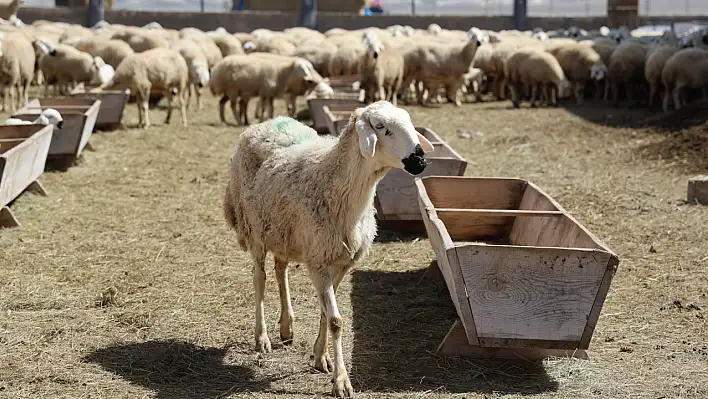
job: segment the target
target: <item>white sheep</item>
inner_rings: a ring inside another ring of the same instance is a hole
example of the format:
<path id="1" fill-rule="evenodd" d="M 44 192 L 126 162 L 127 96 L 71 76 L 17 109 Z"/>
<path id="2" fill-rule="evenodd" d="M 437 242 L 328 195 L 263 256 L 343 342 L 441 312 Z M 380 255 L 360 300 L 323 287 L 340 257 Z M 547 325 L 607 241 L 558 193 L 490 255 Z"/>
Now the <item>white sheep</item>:
<path id="1" fill-rule="evenodd" d="M 313 79 L 311 66 L 306 60 L 293 58 L 286 62 L 281 62 L 271 58 L 266 59 L 249 55 L 235 55 L 224 58 L 213 70 L 209 84 L 212 94 L 222 96 L 220 103 L 220 120 L 224 123 L 224 105 L 230 100 L 233 113 L 238 122 L 249 125 L 247 112 L 249 100 L 254 97 L 261 97 L 263 104 L 268 106 L 268 117 L 273 118 L 272 99 L 282 96 L 294 82 L 304 80 L 309 81 Z M 266 112 L 261 113 L 261 119 L 265 118 Z"/>
<path id="2" fill-rule="evenodd" d="M 290 118 L 277 118 L 251 127 L 242 134 L 230 159 L 230 175 L 224 198 L 224 211 L 227 222 L 236 232 L 240 249 L 249 252 L 254 262 L 254 280 L 256 311 L 255 332 L 256 350 L 263 352 L 272 351 L 264 316 L 265 259 L 268 252 L 273 252 L 281 303 L 280 330 L 281 339 L 286 343 L 292 343 L 294 315 L 289 297 L 288 276 L 288 262 L 306 263 L 317 294 L 321 311 L 319 333 L 314 346 L 315 367 L 322 372 L 333 371 L 333 394 L 338 397 L 350 397 L 354 394 L 344 362 L 341 342 L 343 322 L 335 296 L 338 286 L 357 261 L 366 256 L 376 234 L 376 225 L 373 201 L 377 184 L 391 168 L 401 168 L 414 175 L 421 174 L 427 165 L 424 153 L 434 150 L 432 144 L 416 131 L 407 112 L 383 101 L 355 110 L 340 137 L 318 136 L 316 131 Z M 328 329 L 333 341 L 334 363 L 327 352 Z"/>
<path id="3" fill-rule="evenodd" d="M 600 56 L 591 46 L 575 43 L 556 46 L 549 51 L 557 60 L 566 76 L 573 86 L 573 93 L 577 103 L 582 105 L 583 97 L 582 89 L 583 90 L 587 81 L 592 81 L 596 83 L 596 89 L 599 90 L 599 82 L 605 79 L 608 73 L 607 67 L 602 61 Z"/>
<path id="4" fill-rule="evenodd" d="M 87 83 L 85 84 L 97 83 L 102 84 L 107 82 L 101 80 L 101 67 L 105 64 L 100 57 L 93 57 L 89 54 L 78 50 L 70 46 L 61 44 L 56 46 L 42 39 L 40 39 L 34 42 L 42 50 L 42 55 L 39 62 L 39 67 L 41 68 L 45 78 L 45 96 L 48 90 L 48 85 L 54 81 L 55 85 L 55 95 L 57 87 L 64 88 L 79 83 Z"/>
<path id="5" fill-rule="evenodd" d="M 541 89 L 549 104 L 557 105 L 557 98 L 562 96 L 569 84 L 559 63 L 553 55 L 540 49 L 533 48 L 515 51 L 504 63 L 504 81 L 508 82 L 512 95 L 512 101 L 515 107 L 519 107 L 520 99 L 520 90 L 522 86 L 531 86 L 531 105 L 535 107 L 537 95 Z M 552 93 L 547 93 L 550 88 Z"/>
<path id="6" fill-rule="evenodd" d="M 617 107 L 620 84 L 624 86 L 625 92 L 631 106 L 634 98 L 633 91 L 635 84 L 644 82 L 644 71 L 647 53 L 647 47 L 641 44 L 631 40 L 625 40 L 615 49 L 610 57 L 610 62 L 608 66 L 608 81 L 605 88 L 605 101 L 607 102 L 609 98 L 609 92 L 612 88 L 613 96 L 613 102 Z"/>
<path id="7" fill-rule="evenodd" d="M 655 47 L 648 55 L 645 65 L 644 74 L 650 90 L 648 108 L 653 108 L 655 98 L 662 86 L 662 73 L 665 65 L 669 58 L 675 54 L 680 49 L 675 45 L 670 43 Z"/>
<path id="8" fill-rule="evenodd" d="M 0 83 L 3 87 L 9 87 L 9 94 L 11 105 L 13 111 L 23 103 L 26 105 L 28 102 L 29 87 L 34 77 L 34 69 L 36 60 L 33 46 L 23 35 L 15 34 L 6 35 L 0 33 Z M 5 111 L 5 93 L 3 93 L 3 99 L 2 110 Z M 15 101 L 14 93 L 15 89 L 17 93 L 17 101 Z"/>
<path id="9" fill-rule="evenodd" d="M 192 93 L 194 90 L 197 100 L 197 106 L 199 110 L 203 108 L 201 93 L 201 89 L 208 84 L 210 76 L 210 71 L 207 58 L 199 46 L 195 41 L 187 39 L 181 39 L 172 44 L 172 49 L 180 53 L 187 63 L 189 71 L 189 75 L 185 108 L 188 108 L 191 100 Z"/>
<path id="10" fill-rule="evenodd" d="M 40 114 L 38 118 L 33 121 L 27 121 L 22 119 L 16 118 L 9 118 L 5 120 L 4 125 L 27 125 L 31 124 L 50 125 L 55 125 L 59 129 L 63 129 L 63 119 L 60 113 L 56 110 L 52 108 L 48 108 L 43 110 Z"/>
<path id="11" fill-rule="evenodd" d="M 173 106 L 172 102 L 174 94 L 178 96 L 183 125 L 187 127 L 187 121 L 184 97 L 184 93 L 187 85 L 189 68 L 184 58 L 176 51 L 165 48 L 156 48 L 140 53 L 136 53 L 127 57 L 118 67 L 115 72 L 115 77 L 100 87 L 101 90 L 128 89 L 135 93 L 139 116 L 139 125 L 146 128 L 150 126 L 148 110 L 148 103 L 151 91 L 156 90 L 162 91 L 168 100 L 168 111 L 165 121 L 167 125 L 170 120 Z"/>
<path id="12" fill-rule="evenodd" d="M 676 109 L 680 109 L 685 101 L 682 101 L 681 96 L 686 88 L 701 89 L 702 93 L 704 99 L 708 99 L 708 51 L 698 48 L 687 48 L 677 52 L 666 61 L 662 73 L 662 80 L 665 90 L 663 101 L 663 108 L 665 112 L 669 111 L 670 98 L 673 97 L 674 105 Z"/>
<path id="13" fill-rule="evenodd" d="M 397 47 L 390 42 L 382 42 L 375 33 L 370 33 L 365 40 L 366 48 L 366 52 L 361 63 L 360 72 L 361 77 L 360 82 L 360 87 L 364 89 L 366 102 L 371 102 L 377 99 L 390 101 L 395 107 L 397 102 L 397 95 L 403 79 L 404 71 L 404 59 L 402 54 L 398 51 Z"/>

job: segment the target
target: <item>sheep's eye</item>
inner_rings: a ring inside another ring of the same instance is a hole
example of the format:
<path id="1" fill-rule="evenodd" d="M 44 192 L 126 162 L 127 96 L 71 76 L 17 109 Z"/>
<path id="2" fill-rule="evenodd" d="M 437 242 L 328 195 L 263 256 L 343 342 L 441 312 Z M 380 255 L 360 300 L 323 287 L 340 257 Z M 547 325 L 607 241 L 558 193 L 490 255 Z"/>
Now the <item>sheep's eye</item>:
<path id="1" fill-rule="evenodd" d="M 390 130 L 386 129 L 385 136 L 392 136 L 392 132 Z"/>
<path id="2" fill-rule="evenodd" d="M 384 129 L 384 125 L 381 123 L 380 123 L 376 125 L 375 128 L 375 129 L 379 130 Z"/>

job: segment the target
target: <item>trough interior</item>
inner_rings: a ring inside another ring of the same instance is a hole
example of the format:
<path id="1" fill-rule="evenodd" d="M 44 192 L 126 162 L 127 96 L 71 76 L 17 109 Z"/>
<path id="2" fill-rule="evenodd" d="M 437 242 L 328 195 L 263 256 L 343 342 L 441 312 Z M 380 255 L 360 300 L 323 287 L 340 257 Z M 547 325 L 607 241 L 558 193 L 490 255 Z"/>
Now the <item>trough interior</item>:
<path id="1" fill-rule="evenodd" d="M 95 102 L 95 100 L 86 98 L 76 97 L 68 97 L 66 98 L 42 98 L 38 100 L 40 107 L 45 108 L 53 108 L 65 106 L 73 107 L 77 106 L 81 106 L 87 109 Z M 36 100 L 29 102 L 31 107 L 33 102 L 36 103 L 37 101 Z"/>
<path id="2" fill-rule="evenodd" d="M 0 154 L 4 154 L 8 151 L 25 141 L 25 139 L 17 138 L 19 139 L 0 139 Z"/>
<path id="3" fill-rule="evenodd" d="M 37 132 L 43 129 L 45 126 L 37 125 L 8 125 L 4 126 L 0 126 L 0 140 L 13 139 L 26 139 L 30 137 Z"/>
<path id="4" fill-rule="evenodd" d="M 435 178 L 428 178 L 423 180 L 427 195 L 435 207 L 438 218 L 442 221 L 455 245 L 463 245 L 473 243 L 499 244 L 520 246 L 579 248 L 594 249 L 600 247 L 589 233 L 553 203 L 551 199 L 524 180 L 516 179 Z M 529 213 L 502 213 L 498 211 L 537 211 Z"/>

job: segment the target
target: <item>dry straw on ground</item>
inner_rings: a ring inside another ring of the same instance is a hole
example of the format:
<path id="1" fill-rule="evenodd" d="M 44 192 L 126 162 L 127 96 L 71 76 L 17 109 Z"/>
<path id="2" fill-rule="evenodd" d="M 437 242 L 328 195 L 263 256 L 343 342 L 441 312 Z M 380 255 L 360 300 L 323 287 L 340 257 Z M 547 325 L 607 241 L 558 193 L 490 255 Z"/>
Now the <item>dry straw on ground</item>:
<path id="1" fill-rule="evenodd" d="M 24 195 L 11 206 L 24 227 L 0 233 L 0 398 L 69 397 L 156 397 L 160 398 L 275 397 L 309 398 L 329 395 L 329 376 L 315 372 L 310 355 L 317 328 L 317 304 L 307 274 L 301 269 L 292 271 L 292 294 L 296 313 L 295 344 L 287 348 L 277 343 L 278 292 L 271 271 L 267 286 L 267 318 L 275 352 L 262 356 L 254 353 L 251 269 L 247 256 L 237 250 L 234 235 L 226 229 L 220 207 L 230 153 L 242 129 L 219 125 L 215 99 L 207 98 L 205 111 L 190 110 L 191 127 L 157 125 L 146 131 L 132 128 L 138 116 L 132 103 L 124 116 L 130 128 L 92 136 L 95 152 L 86 152 L 82 163 L 64 172 L 47 173 L 41 178 L 51 196 Z M 383 233 L 371 256 L 345 280 L 338 295 L 346 326 L 344 345 L 353 384 L 360 398 L 462 397 L 607 398 L 708 397 L 708 229 L 708 208 L 684 203 L 687 177 L 708 170 L 708 128 L 705 108 L 694 108 L 668 120 L 642 110 L 604 108 L 599 105 L 551 109 L 510 109 L 508 101 L 433 108 L 408 107 L 416 124 L 431 127 L 469 160 L 468 176 L 519 176 L 537 183 L 619 254 L 621 263 L 591 343 L 589 361 L 557 359 L 538 364 L 510 364 L 435 357 L 434 350 L 456 316 L 443 282 L 425 271 L 434 256 L 427 239 L 411 240 Z M 461 131 L 482 132 L 470 139 L 459 138 Z M 165 111 L 152 111 L 157 122 Z"/>

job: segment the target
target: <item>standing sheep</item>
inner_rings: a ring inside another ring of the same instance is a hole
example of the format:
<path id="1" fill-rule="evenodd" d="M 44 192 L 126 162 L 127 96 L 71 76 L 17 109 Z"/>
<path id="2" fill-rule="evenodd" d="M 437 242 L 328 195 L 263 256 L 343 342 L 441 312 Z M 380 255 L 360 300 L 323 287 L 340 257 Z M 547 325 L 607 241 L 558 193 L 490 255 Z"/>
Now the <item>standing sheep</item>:
<path id="1" fill-rule="evenodd" d="M 531 86 L 531 105 L 535 107 L 538 94 L 541 89 L 549 104 L 557 105 L 557 98 L 562 96 L 569 84 L 558 61 L 551 54 L 536 48 L 519 50 L 505 60 L 504 69 L 504 80 L 508 82 L 510 87 L 514 106 L 519 108 L 521 86 Z"/>
<path id="2" fill-rule="evenodd" d="M 22 35 L 2 35 L 0 38 L 0 83 L 5 87 L 9 87 L 10 106 L 13 111 L 18 107 L 28 103 L 28 99 L 29 87 L 34 77 L 35 55 L 34 49 L 31 43 Z M 3 93 L 3 99 L 2 110 L 5 111 L 5 93 Z M 15 101 L 14 90 L 17 92 L 17 101 Z"/>
<path id="3" fill-rule="evenodd" d="M 401 168 L 414 175 L 422 173 L 427 164 L 423 153 L 433 151 L 433 145 L 416 131 L 408 113 L 384 101 L 355 110 L 340 137 L 320 136 L 313 130 L 290 118 L 277 118 L 251 127 L 242 134 L 230 159 L 230 172 L 224 200 L 224 213 L 229 226 L 235 230 L 240 248 L 249 252 L 254 262 L 255 316 L 255 334 L 256 350 L 263 352 L 271 351 L 264 315 L 265 259 L 268 252 L 273 252 L 281 302 L 280 335 L 285 343 L 292 343 L 294 317 L 288 287 L 288 262 L 306 263 L 318 297 L 321 313 L 319 331 L 314 347 L 315 368 L 324 372 L 333 371 L 333 394 L 338 397 L 350 397 L 354 394 L 344 362 L 342 343 L 343 320 L 337 305 L 336 292 L 344 277 L 360 259 L 366 256 L 376 234 L 375 212 L 373 202 L 377 184 L 391 168 Z M 328 353 L 328 332 L 333 337 L 334 363 Z"/>
<path id="4" fill-rule="evenodd" d="M 376 34 L 372 34 L 366 41 L 367 50 L 361 63 L 361 73 L 360 86 L 365 92 L 365 98 L 367 102 L 375 101 L 376 95 L 378 95 L 378 99 L 390 101 L 395 107 L 397 102 L 397 94 L 403 80 L 404 68 L 404 61 L 403 57 L 396 47 L 390 42 L 383 43 Z"/>
<path id="5" fill-rule="evenodd" d="M 679 49 L 678 47 L 672 44 L 664 44 L 656 47 L 648 55 L 645 66 L 645 77 L 649 86 L 650 91 L 649 98 L 649 108 L 652 109 L 654 104 L 654 100 L 656 97 L 662 84 L 662 72 L 666 63 Z"/>
<path id="6" fill-rule="evenodd" d="M 168 101 L 168 110 L 165 123 L 169 123 L 171 117 L 173 96 L 178 94 L 183 125 L 187 127 L 187 122 L 184 95 L 188 79 L 188 67 L 184 58 L 176 51 L 164 48 L 156 48 L 140 53 L 136 53 L 128 57 L 119 65 L 112 80 L 102 85 L 101 90 L 129 89 L 136 94 L 136 100 L 139 116 L 139 125 L 145 128 L 150 126 L 148 110 L 148 103 L 152 89 L 163 91 Z"/>
<path id="7" fill-rule="evenodd" d="M 207 59 L 201 49 L 196 42 L 186 39 L 181 39 L 172 44 L 172 49 L 178 51 L 186 61 L 189 71 L 186 102 L 185 107 L 187 109 L 191 100 L 193 90 L 197 99 L 197 108 L 201 110 L 203 106 L 201 95 L 201 89 L 208 84 L 210 76 L 210 71 Z"/>
<path id="8" fill-rule="evenodd" d="M 623 42 L 615 49 L 610 58 L 610 62 L 608 66 L 608 81 L 605 88 L 605 101 L 608 102 L 609 90 L 612 89 L 613 95 L 613 103 L 618 106 L 618 98 L 620 85 L 624 86 L 628 102 L 632 105 L 634 98 L 633 92 L 636 86 L 644 82 L 644 72 L 647 50 L 642 44 L 628 40 Z"/>
<path id="9" fill-rule="evenodd" d="M 680 109 L 685 99 L 682 102 L 681 96 L 684 90 L 689 88 L 696 89 L 701 89 L 704 100 L 708 99 L 708 51 L 698 48 L 688 48 L 677 52 L 667 60 L 662 73 L 662 80 L 665 90 L 663 101 L 663 108 L 665 112 L 669 111 L 670 98 L 673 97 L 675 109 Z"/>
<path id="10" fill-rule="evenodd" d="M 599 82 L 607 77 L 608 71 L 599 54 L 589 46 L 576 43 L 569 43 L 571 44 L 559 45 L 547 51 L 555 57 L 559 63 L 569 81 L 573 84 L 573 93 L 578 105 L 582 104 L 583 98 L 583 90 L 587 81 L 591 80 L 596 83 L 596 89 L 599 89 Z"/>

